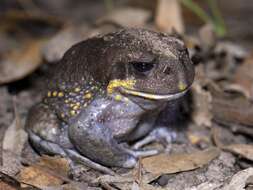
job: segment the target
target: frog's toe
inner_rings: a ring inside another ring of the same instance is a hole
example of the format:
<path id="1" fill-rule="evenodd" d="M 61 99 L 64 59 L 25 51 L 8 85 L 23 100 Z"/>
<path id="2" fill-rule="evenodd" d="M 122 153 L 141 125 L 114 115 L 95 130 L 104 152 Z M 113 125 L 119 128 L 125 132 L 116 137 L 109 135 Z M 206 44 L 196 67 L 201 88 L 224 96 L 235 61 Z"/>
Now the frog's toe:
<path id="1" fill-rule="evenodd" d="M 172 131 L 165 127 L 160 127 L 155 129 L 148 135 L 144 138 L 136 142 L 132 147 L 133 149 L 137 150 L 146 145 L 157 141 L 162 143 L 166 146 L 170 145 L 173 140 L 174 142 L 174 138 L 175 140 L 177 135 L 176 132 Z"/>
<path id="2" fill-rule="evenodd" d="M 128 152 L 131 156 L 126 161 L 123 165 L 122 167 L 127 168 L 132 168 L 136 165 L 137 161 L 137 158 L 144 157 L 146 157 L 156 155 L 160 153 L 160 151 L 155 149 L 150 149 L 152 150 L 126 150 L 126 152 Z"/>
<path id="3" fill-rule="evenodd" d="M 128 158 L 125 162 L 125 164 L 124 162 L 122 167 L 125 168 L 131 168 L 135 167 L 136 163 L 137 163 L 137 159 L 134 157 L 132 156 Z"/>
<path id="4" fill-rule="evenodd" d="M 146 157 L 155 155 L 160 153 L 161 151 L 157 149 L 152 149 L 148 150 L 128 150 L 126 151 L 134 157 L 137 158 L 142 157 Z"/>

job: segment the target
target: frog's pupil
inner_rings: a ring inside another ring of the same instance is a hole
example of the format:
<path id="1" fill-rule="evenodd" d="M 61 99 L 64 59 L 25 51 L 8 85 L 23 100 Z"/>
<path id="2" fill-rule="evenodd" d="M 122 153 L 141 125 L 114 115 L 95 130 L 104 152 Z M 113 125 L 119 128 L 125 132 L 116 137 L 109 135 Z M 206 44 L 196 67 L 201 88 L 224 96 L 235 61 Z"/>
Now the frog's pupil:
<path id="1" fill-rule="evenodd" d="M 139 62 L 134 62 L 130 63 L 134 66 L 132 67 L 139 72 L 146 72 L 151 70 L 154 66 L 154 65 L 153 63 Z"/>

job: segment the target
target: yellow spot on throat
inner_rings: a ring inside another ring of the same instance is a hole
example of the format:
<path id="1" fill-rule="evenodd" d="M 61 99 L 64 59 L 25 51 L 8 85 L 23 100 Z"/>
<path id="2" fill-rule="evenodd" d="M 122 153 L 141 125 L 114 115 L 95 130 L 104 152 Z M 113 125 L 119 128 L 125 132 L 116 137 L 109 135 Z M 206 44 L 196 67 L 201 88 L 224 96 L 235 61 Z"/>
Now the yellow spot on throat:
<path id="1" fill-rule="evenodd" d="M 75 110 L 71 110 L 70 113 L 71 117 L 72 116 L 76 115 L 76 111 Z"/>
<path id="2" fill-rule="evenodd" d="M 115 100 L 118 101 L 120 101 L 122 98 L 122 96 L 118 94 L 115 96 Z"/>
<path id="3" fill-rule="evenodd" d="M 107 87 L 107 91 L 110 95 L 111 94 L 113 93 L 115 88 L 119 87 L 123 87 L 131 89 L 133 89 L 133 85 L 134 86 L 136 81 L 131 79 L 122 80 L 116 79 L 115 80 L 111 80 L 108 85 Z"/>
<path id="4" fill-rule="evenodd" d="M 73 110 L 78 110 L 79 108 L 78 104 L 77 106 L 76 104 L 73 108 Z"/>
<path id="5" fill-rule="evenodd" d="M 91 93 L 86 93 L 84 96 L 84 98 L 89 99 L 93 96 L 92 95 Z"/>
<path id="6" fill-rule="evenodd" d="M 76 92 L 80 92 L 82 90 L 78 87 L 77 87 L 73 90 Z"/>

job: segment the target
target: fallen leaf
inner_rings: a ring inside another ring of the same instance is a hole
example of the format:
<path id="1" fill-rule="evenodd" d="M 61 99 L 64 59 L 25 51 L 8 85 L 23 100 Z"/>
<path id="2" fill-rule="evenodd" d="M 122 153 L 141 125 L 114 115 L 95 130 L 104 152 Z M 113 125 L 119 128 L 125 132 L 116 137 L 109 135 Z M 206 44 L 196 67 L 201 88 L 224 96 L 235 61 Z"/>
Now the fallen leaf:
<path id="1" fill-rule="evenodd" d="M 158 186 L 155 186 L 148 184 L 142 184 L 140 188 L 140 190 L 162 190 L 165 189 Z M 171 190 L 171 189 L 166 187 L 166 190 Z"/>
<path id="2" fill-rule="evenodd" d="M 88 184 L 81 182 L 83 183 L 79 182 L 73 182 L 59 186 L 47 187 L 42 190 L 97 190 L 97 189 L 93 187 L 89 187 Z"/>
<path id="3" fill-rule="evenodd" d="M 124 8 L 116 9 L 112 11 L 107 15 L 106 15 L 100 19 L 98 19 L 96 23 L 99 25 L 107 23 L 110 23 L 124 27 L 144 27 L 147 20 L 151 17 L 151 13 L 148 11 L 143 9 L 137 8 L 133 8 L 128 7 Z"/>
<path id="4" fill-rule="evenodd" d="M 216 40 L 217 37 L 214 31 L 214 28 L 212 24 L 208 23 L 209 24 L 206 24 L 202 27 L 201 27 L 199 31 L 199 35 L 200 41 L 204 49 L 205 48 L 210 48 L 214 46 L 216 42 L 217 38 Z"/>
<path id="5" fill-rule="evenodd" d="M 164 32 L 172 33 L 173 29 L 177 31 L 179 33 L 183 33 L 184 31 L 184 27 L 183 20 L 181 12 L 181 8 L 180 4 L 178 0 L 158 0 L 157 3 L 157 5 L 155 17 L 155 23 L 158 29 Z"/>
<path id="6" fill-rule="evenodd" d="M 18 113 L 17 112 L 16 105 L 14 104 L 15 115 L 15 119 L 5 132 L 3 140 L 3 142 L 2 149 L 3 147 L 2 156 L 2 162 L 1 171 L 3 171 L 9 175 L 15 175 L 21 168 L 20 158 L 21 156 L 22 150 L 24 145 L 27 140 L 27 133 L 24 131 L 21 120 Z"/>
<path id="7" fill-rule="evenodd" d="M 3 149 L 8 151 L 13 152 L 18 155 L 21 155 L 24 143 L 27 141 L 27 134 L 24 130 L 22 126 L 22 124 L 19 115 L 16 113 L 15 119 L 5 132 L 5 135 L 3 141 Z"/>
<path id="8" fill-rule="evenodd" d="M 49 62 L 56 62 L 60 60 L 63 56 L 66 51 L 73 45 L 76 43 L 86 39 L 88 37 L 87 35 L 88 33 L 87 28 L 83 27 L 77 27 L 71 26 L 67 27 L 54 36 L 46 43 L 45 44 L 42 49 L 42 56 Z"/>
<path id="9" fill-rule="evenodd" d="M 212 97 L 209 91 L 206 90 L 202 87 L 206 84 L 202 84 L 204 80 L 204 76 L 202 76 L 203 71 L 203 67 L 197 67 L 196 70 L 196 75 L 197 75 L 194 83 L 193 84 L 192 89 L 193 105 L 193 109 L 192 116 L 193 120 L 198 126 L 202 126 L 202 125 L 211 127 L 212 121 L 211 123 L 213 116 L 211 111 L 212 107 L 211 101 L 212 103 Z"/>
<path id="10" fill-rule="evenodd" d="M 20 183 L 15 179 L 1 172 L 0 173 L 0 190 L 13 190 L 20 189 Z"/>
<path id="11" fill-rule="evenodd" d="M 244 94 L 252 100 L 253 100 L 253 74 L 252 76 L 253 70 L 253 52 L 252 55 L 247 58 L 243 64 L 238 67 L 234 76 L 234 82 L 239 85 L 242 89 L 243 93 L 244 92 L 246 93 Z"/>
<path id="12" fill-rule="evenodd" d="M 246 186 L 251 186 L 252 188 L 253 184 L 253 175 L 252 175 L 248 177 L 246 181 Z"/>
<path id="13" fill-rule="evenodd" d="M 187 188 L 184 190 L 219 190 L 220 188 L 220 186 L 221 188 L 223 184 L 220 182 L 205 182 L 203 183 L 202 183 L 196 186 Z"/>
<path id="14" fill-rule="evenodd" d="M 248 178 L 249 177 L 253 175 L 253 168 L 249 168 L 238 172 L 233 176 L 228 185 L 227 185 L 223 188 L 220 190 L 245 190 L 246 182 Z"/>
<path id="15" fill-rule="evenodd" d="M 223 148 L 223 149 L 233 153 L 241 156 L 242 157 L 247 159 L 253 161 L 253 145 L 245 144 L 232 144 L 230 145 L 221 147 Z"/>
<path id="16" fill-rule="evenodd" d="M 49 186 L 60 185 L 64 182 L 59 178 L 46 172 L 40 168 L 32 167 L 28 167 L 21 171 L 20 177 L 20 181 L 23 183 L 31 185 L 38 187 Z"/>
<path id="17" fill-rule="evenodd" d="M 23 78 L 35 70 L 41 63 L 41 55 L 40 51 L 42 46 L 49 36 L 50 36 L 60 29 L 63 25 L 63 22 L 59 19 L 55 17 L 44 14 L 42 12 L 38 13 L 26 11 L 10 10 L 11 11 L 6 11 L 0 14 L 0 37 L 8 40 L 0 40 L 2 42 L 6 44 L 1 44 L 0 51 L 1 60 L 0 61 L 0 84 L 3 84 L 15 81 Z"/>
<path id="18" fill-rule="evenodd" d="M 242 124 L 246 126 L 253 126 L 253 103 L 248 99 L 243 96 L 239 96 L 234 94 L 216 90 L 214 89 L 210 89 L 210 91 L 212 95 L 212 112 L 214 120 L 220 123 L 233 125 L 231 124 Z"/>
<path id="19" fill-rule="evenodd" d="M 32 185 L 41 188 L 39 187 L 52 186 L 60 185 L 65 181 L 69 181 L 67 178 L 67 173 L 69 169 L 69 167 L 66 159 L 62 158 L 54 157 L 42 156 L 40 162 L 39 162 L 23 169 L 18 176 L 19 180 L 23 183 Z"/>
<path id="20" fill-rule="evenodd" d="M 3 190 L 17 190 L 18 188 L 12 186 L 7 183 L 6 183 L 2 181 L 0 181 L 0 189 Z"/>
<path id="21" fill-rule="evenodd" d="M 35 41 L 30 41 L 25 43 L 18 49 L 16 49 L 7 54 L 4 54 L 1 61 L 0 68 L 0 84 L 4 84 L 10 82 L 23 78 L 32 72 L 37 68 L 38 68 L 41 63 L 41 53 L 40 53 L 42 45 L 44 44 L 44 40 L 39 40 Z"/>
<path id="22" fill-rule="evenodd" d="M 155 156 L 144 158 L 143 159 L 142 163 L 145 170 L 152 173 L 160 175 L 163 174 L 170 174 L 179 172 L 192 170 L 203 166 L 207 164 L 212 160 L 216 158 L 219 154 L 219 150 L 216 148 L 211 148 L 203 151 L 199 151 L 189 154 L 176 154 L 170 155 L 166 154 L 162 154 Z"/>

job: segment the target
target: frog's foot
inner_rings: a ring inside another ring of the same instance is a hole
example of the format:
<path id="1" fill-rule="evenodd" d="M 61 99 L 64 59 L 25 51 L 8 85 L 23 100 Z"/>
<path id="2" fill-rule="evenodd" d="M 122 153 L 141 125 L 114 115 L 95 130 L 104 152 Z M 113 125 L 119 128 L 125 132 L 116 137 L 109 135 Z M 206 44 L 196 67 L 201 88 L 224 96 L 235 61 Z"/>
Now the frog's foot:
<path id="1" fill-rule="evenodd" d="M 106 174 L 115 175 L 115 172 L 112 170 L 106 167 L 91 160 L 81 155 L 77 152 L 73 150 L 67 149 L 66 151 L 71 160 L 73 161 L 75 161 L 70 163 L 71 170 L 75 173 L 80 169 L 78 169 L 74 166 L 76 166 L 75 162 L 78 163 L 82 164 L 88 167 L 101 172 Z"/>
<path id="2" fill-rule="evenodd" d="M 76 165 L 74 162 L 80 163 L 88 167 L 106 174 L 114 175 L 115 174 L 112 170 L 93 161 L 81 155 L 75 151 L 70 149 L 65 149 L 61 147 L 61 146 L 57 144 L 43 139 L 39 136 L 29 131 L 29 134 L 30 140 L 33 146 L 38 150 L 40 154 L 59 155 L 67 159 L 70 165 L 71 170 L 73 171 L 75 170 L 74 174 L 75 173 L 77 173 L 75 165 Z"/>
<path id="3" fill-rule="evenodd" d="M 132 156 L 138 158 L 141 157 L 147 157 L 159 154 L 160 152 L 160 151 L 155 149 L 147 150 L 132 150 L 129 149 L 125 151 L 127 152 L 132 155 L 134 155 Z"/>
<path id="4" fill-rule="evenodd" d="M 165 127 L 160 127 L 155 129 L 148 135 L 144 138 L 136 142 L 132 147 L 135 150 L 137 150 L 146 145 L 156 141 L 160 142 L 164 145 L 168 147 L 171 143 L 176 137 L 177 136 L 176 132 L 172 131 Z"/>

